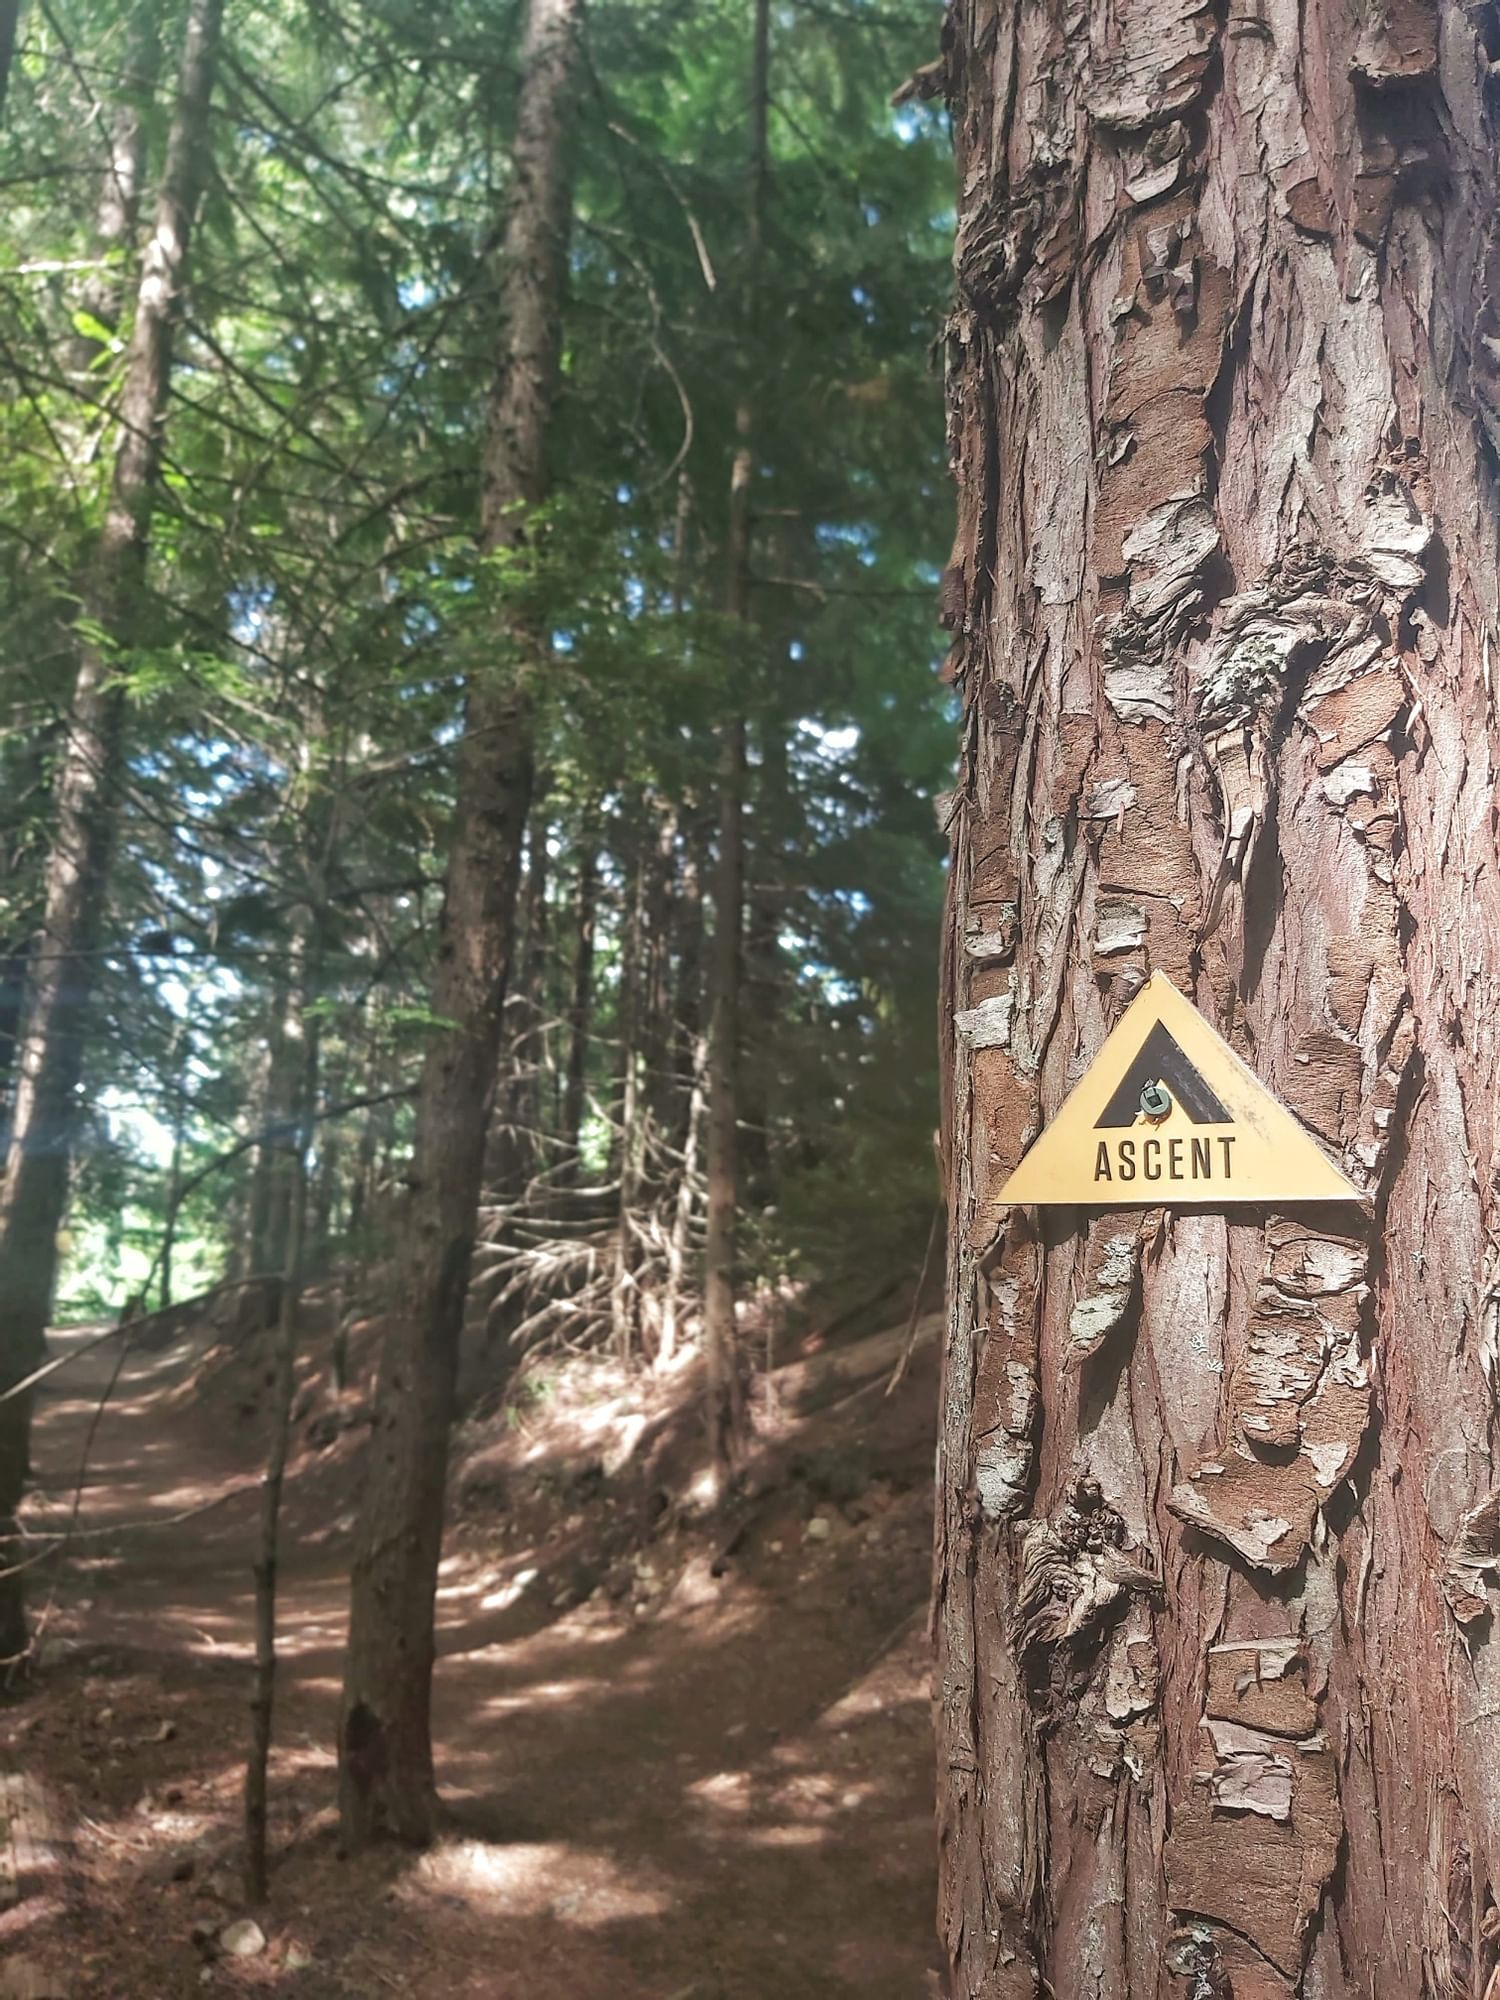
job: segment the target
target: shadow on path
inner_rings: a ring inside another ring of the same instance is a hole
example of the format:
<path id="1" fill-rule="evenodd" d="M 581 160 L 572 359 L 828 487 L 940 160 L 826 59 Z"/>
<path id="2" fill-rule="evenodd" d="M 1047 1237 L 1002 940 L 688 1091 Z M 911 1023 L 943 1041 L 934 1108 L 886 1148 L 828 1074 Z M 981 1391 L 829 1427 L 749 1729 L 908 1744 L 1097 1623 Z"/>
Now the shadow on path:
<path id="1" fill-rule="evenodd" d="M 205 1964 L 191 1941 L 194 1921 L 239 1916 L 234 1861 L 239 1762 L 246 1731 L 257 1432 L 254 1417 L 233 1420 L 191 1388 L 198 1353 L 183 1347 L 128 1359 L 95 1437 L 75 1548 L 43 1586 L 45 1672 L 36 1691 L 0 1717 L 4 1764 L 43 1776 L 76 1817 L 73 1908 L 33 1897 L 27 1957 L 64 1972 L 74 2000 L 271 1987 L 302 1995 L 562 1996 L 576 2000 L 915 2000 L 931 1991 L 933 1885 L 926 1605 L 930 1510 L 920 1479 L 901 1487 L 878 1521 L 854 1526 L 831 1508 L 827 1539 L 805 1537 L 805 1502 L 775 1506 L 722 1580 L 688 1538 L 661 1553 L 662 1585 L 648 1600 L 614 1602 L 602 1591 L 567 1609 L 558 1586 L 590 1522 L 499 1545 L 493 1523 L 469 1521 L 451 1536 L 442 1585 L 436 1715 L 446 1829 L 431 1851 L 338 1860 L 329 1808 L 356 1455 L 301 1458 L 291 1489 L 281 1597 L 282 1662 L 273 1806 L 278 1865 L 263 1954 Z M 34 1533 L 66 1520 L 82 1442 L 114 1361 L 108 1346 L 53 1379 L 38 1411 Z M 930 1463 L 931 1370 L 921 1368 L 892 1400 L 843 1420 L 879 1462 Z"/>

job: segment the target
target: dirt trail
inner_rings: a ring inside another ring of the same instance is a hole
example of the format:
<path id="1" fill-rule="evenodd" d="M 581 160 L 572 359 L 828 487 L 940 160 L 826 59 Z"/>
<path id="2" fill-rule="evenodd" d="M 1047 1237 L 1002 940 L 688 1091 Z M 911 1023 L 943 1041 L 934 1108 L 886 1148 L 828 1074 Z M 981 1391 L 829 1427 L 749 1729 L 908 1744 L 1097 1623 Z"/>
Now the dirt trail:
<path id="1" fill-rule="evenodd" d="M 47 1612 L 41 1686 L 0 1713 L 0 1767 L 40 1782 L 66 1842 L 0 1923 L 0 1992 L 127 2000 L 268 1987 L 328 1999 L 396 1992 L 525 2000 L 917 2000 L 932 1987 L 931 1761 L 924 1620 L 929 1539 L 931 1368 L 918 1365 L 895 1398 L 867 1391 L 789 1435 L 723 1576 L 712 1576 L 707 1532 L 661 1526 L 621 1565 L 617 1503 L 570 1487 L 588 1383 L 518 1430 L 479 1441 L 508 1502 L 503 1512 L 470 1495 L 445 1556 L 436 1714 L 445 1832 L 424 1856 L 386 1848 L 354 1863 L 336 1856 L 331 1764 L 356 1454 L 350 1441 L 296 1461 L 282 1587 L 283 1664 L 273 1782 L 276 1881 L 257 1956 L 212 1956 L 211 1934 L 239 1916 L 234 1823 L 246 1718 L 258 1421 L 248 1404 L 193 1386 L 201 1357 L 192 1343 L 128 1358 L 95 1436 L 74 1552 L 36 1591 Z M 116 1357 L 106 1345 L 53 1379 L 38 1411 L 36 1531 L 65 1522 L 81 1450 Z M 840 1471 L 839 1504 L 788 1456 L 811 1445 Z"/>

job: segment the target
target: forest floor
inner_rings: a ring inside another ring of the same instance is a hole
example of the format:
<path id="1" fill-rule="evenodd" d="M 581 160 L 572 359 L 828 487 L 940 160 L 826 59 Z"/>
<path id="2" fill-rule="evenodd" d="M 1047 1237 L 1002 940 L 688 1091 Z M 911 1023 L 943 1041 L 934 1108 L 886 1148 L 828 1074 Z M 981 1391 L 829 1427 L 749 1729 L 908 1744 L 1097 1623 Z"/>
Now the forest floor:
<path id="1" fill-rule="evenodd" d="M 30 1533 L 66 1527 L 86 1443 L 89 1469 L 67 1556 L 38 1568 L 41 1670 L 33 1687 L 0 1710 L 0 2000 L 140 2000 L 273 1989 L 297 1996 L 435 1995 L 445 2000 L 916 2000 L 936 1990 L 927 1604 L 936 1361 L 926 1339 L 894 1394 L 884 1390 L 905 1329 L 844 1345 L 813 1334 L 763 1384 L 747 1494 L 723 1522 L 695 1506 L 694 1368 L 643 1382 L 596 1356 L 538 1373 L 521 1404 L 468 1417 L 459 1432 L 440 1600 L 436 1722 L 444 1824 L 433 1848 L 340 1859 L 332 1803 L 342 1632 L 373 1330 L 356 1335 L 352 1387 L 333 1390 L 326 1331 L 315 1324 L 301 1381 L 284 1538 L 270 1904 L 247 1912 L 237 1879 L 239 1787 L 248 1723 L 251 1584 L 266 1371 L 265 1340 L 223 1341 L 205 1321 L 157 1352 L 130 1350 L 99 1416 L 121 1343 L 85 1350 L 86 1331 L 53 1335 L 54 1352 L 78 1352 L 39 1400 Z M 6 1896 L 6 1805 L 22 1879 Z"/>

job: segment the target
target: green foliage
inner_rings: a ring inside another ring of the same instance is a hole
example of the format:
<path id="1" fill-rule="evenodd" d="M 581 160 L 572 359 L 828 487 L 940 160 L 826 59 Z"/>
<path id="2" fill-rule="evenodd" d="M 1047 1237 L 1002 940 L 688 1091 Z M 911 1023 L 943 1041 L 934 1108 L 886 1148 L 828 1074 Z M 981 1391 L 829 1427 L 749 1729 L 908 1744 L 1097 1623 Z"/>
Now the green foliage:
<path id="1" fill-rule="evenodd" d="M 0 640 L 7 722 L 0 744 L 0 950 L 14 954 L 35 927 L 51 745 L 77 643 L 101 644 L 129 691 L 131 754 L 86 1090 L 92 1123 L 77 1166 L 67 1309 L 118 1304 L 155 1257 L 176 1178 L 208 1170 L 177 1224 L 195 1278 L 248 1258 L 256 1151 L 211 1166 L 267 1118 L 267 1043 L 284 1000 L 295 914 L 313 910 L 322 1109 L 389 1092 L 388 1104 L 328 1120 L 315 1147 L 335 1243 L 399 1175 L 405 1099 L 435 1026 L 428 992 L 464 685 L 522 662 L 504 635 L 529 622 L 551 640 L 532 688 L 553 864 L 545 993 L 551 1074 L 562 1064 L 578 853 L 598 850 L 602 882 L 590 1086 L 601 1105 L 616 1094 L 626 888 L 651 814 L 674 815 L 677 895 L 710 868 L 715 732 L 730 711 L 747 715 L 752 745 L 748 919 L 755 1005 L 746 1058 L 765 1141 L 752 1167 L 753 1258 L 769 1271 L 920 1254 L 932 1201 L 933 981 L 942 876 L 932 803 L 950 768 L 951 716 L 934 675 L 933 601 L 947 509 L 939 389 L 927 362 L 946 301 L 950 166 L 937 117 L 887 108 L 890 89 L 932 53 L 938 22 L 930 8 L 788 0 L 774 9 L 766 250 L 754 323 L 743 314 L 749 0 L 593 0 L 577 133 L 577 198 L 551 500 L 527 521 L 524 547 L 478 553 L 479 445 L 497 362 L 495 259 L 515 92 L 516 7 L 389 0 L 366 10 L 270 4 L 232 11 L 212 130 L 213 163 L 184 304 L 147 581 L 124 644 L 77 619 L 78 583 L 107 501 L 120 373 L 148 195 L 128 245 L 99 244 L 109 140 L 141 115 L 147 188 L 160 165 L 179 22 L 151 0 L 63 0 L 26 13 L 0 150 Z M 757 406 L 752 633 L 724 615 L 724 541 L 735 400 L 743 391 Z"/>

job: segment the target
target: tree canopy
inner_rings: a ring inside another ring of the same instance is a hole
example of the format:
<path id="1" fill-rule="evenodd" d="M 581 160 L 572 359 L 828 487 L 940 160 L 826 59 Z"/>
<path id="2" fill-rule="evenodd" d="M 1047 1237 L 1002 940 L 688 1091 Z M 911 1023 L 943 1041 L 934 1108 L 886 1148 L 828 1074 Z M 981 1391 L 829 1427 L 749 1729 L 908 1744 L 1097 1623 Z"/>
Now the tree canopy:
<path id="1" fill-rule="evenodd" d="M 319 1256 L 369 1249 L 400 1171 L 423 1046 L 463 687 L 497 665 L 497 609 L 524 610 L 547 635 L 534 695 L 539 773 L 522 916 L 530 951 L 510 1003 L 530 1169 L 565 1145 L 569 1055 L 581 1053 L 583 1180 L 618 1177 L 622 1148 L 659 1143 L 681 1179 L 681 1098 L 702 1003 L 701 896 L 713 856 L 714 732 L 732 706 L 748 723 L 746 942 L 746 1264 L 764 1279 L 919 1254 L 931 1213 L 931 952 L 941 888 L 934 803 L 949 767 L 950 709 L 933 671 L 932 613 L 947 507 L 932 346 L 945 297 L 951 196 L 941 115 L 887 100 L 932 36 L 926 8 L 794 0 L 773 10 L 764 250 L 753 339 L 742 313 L 749 8 L 599 0 L 588 16 L 551 496 L 523 551 L 480 552 L 480 436 L 496 364 L 496 251 L 516 93 L 517 8 L 228 8 L 171 373 L 144 582 L 127 631 L 100 633 L 127 717 L 59 1299 L 74 1316 L 278 1259 L 268 1157 L 298 922 L 309 924 L 319 1050 L 310 1175 Z M 156 0 L 62 0 L 22 10 L 0 135 L 0 640 L 4 663 L 0 1053 L 12 1057 L 23 992 L 37 965 L 42 874 L 90 551 L 107 506 L 139 262 L 170 125 L 183 10 Z M 736 394 L 748 383 L 758 404 L 748 627 L 723 616 L 722 581 Z M 626 1075 L 639 1064 L 638 1124 L 654 1106 L 657 1139 L 621 1132 Z"/>

